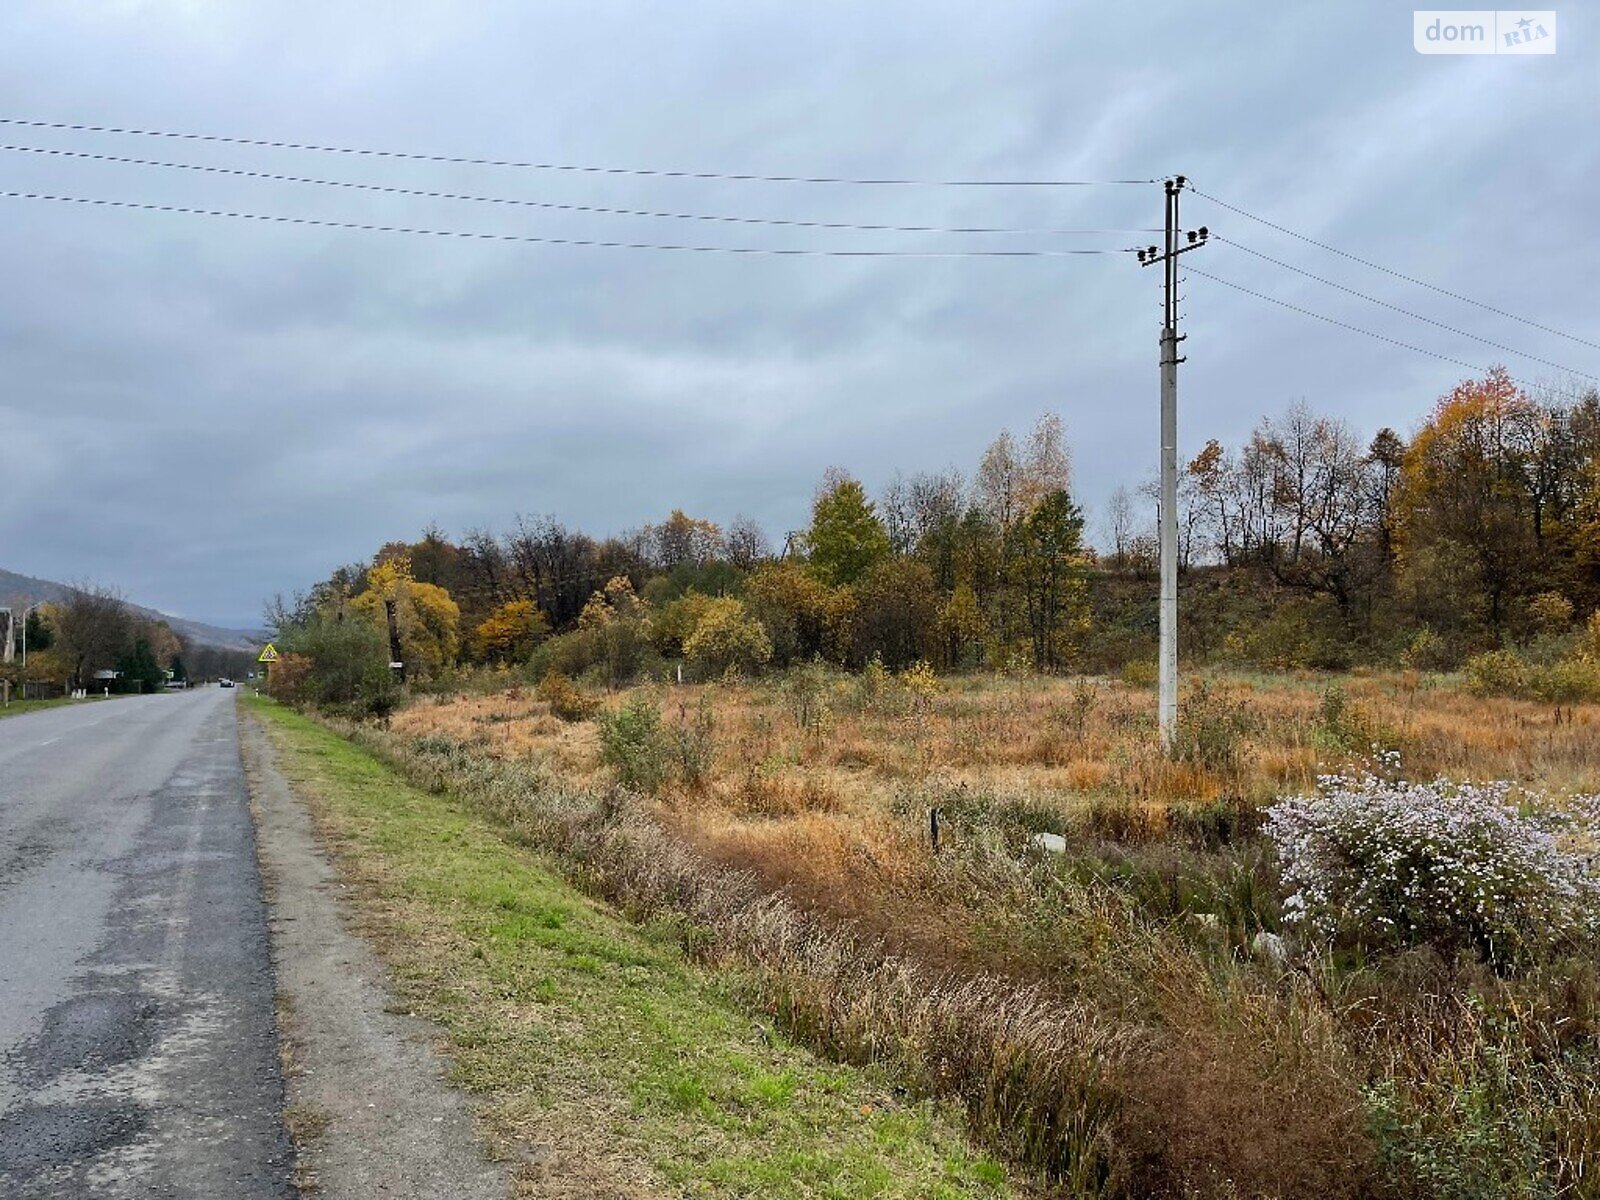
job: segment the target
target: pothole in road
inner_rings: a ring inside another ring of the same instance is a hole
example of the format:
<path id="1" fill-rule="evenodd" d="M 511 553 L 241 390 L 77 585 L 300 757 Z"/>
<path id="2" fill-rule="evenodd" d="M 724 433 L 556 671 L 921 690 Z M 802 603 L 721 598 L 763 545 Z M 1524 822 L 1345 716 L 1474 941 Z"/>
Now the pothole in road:
<path id="1" fill-rule="evenodd" d="M 143 991 L 125 991 L 83 992 L 55 1005 L 47 1013 L 39 1034 L 22 1056 L 28 1073 L 35 1081 L 51 1080 L 72 1071 L 99 1076 L 112 1068 L 150 1054 L 170 1020 L 161 1003 Z"/>
<path id="2" fill-rule="evenodd" d="M 144 1110 L 140 1105 L 117 1101 L 28 1104 L 0 1117 L 0 1183 L 18 1184 L 39 1183 L 51 1177 L 62 1183 L 72 1167 L 86 1163 L 108 1151 L 131 1143 L 143 1133 L 147 1124 Z"/>

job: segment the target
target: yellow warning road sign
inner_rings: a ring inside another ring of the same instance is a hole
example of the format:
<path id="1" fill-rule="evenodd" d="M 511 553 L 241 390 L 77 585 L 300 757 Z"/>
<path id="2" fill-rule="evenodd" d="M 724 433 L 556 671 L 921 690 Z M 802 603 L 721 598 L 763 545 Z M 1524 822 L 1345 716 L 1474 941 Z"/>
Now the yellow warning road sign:
<path id="1" fill-rule="evenodd" d="M 258 656 L 258 662 L 269 664 L 278 660 L 279 654 L 274 645 L 269 642 Z"/>

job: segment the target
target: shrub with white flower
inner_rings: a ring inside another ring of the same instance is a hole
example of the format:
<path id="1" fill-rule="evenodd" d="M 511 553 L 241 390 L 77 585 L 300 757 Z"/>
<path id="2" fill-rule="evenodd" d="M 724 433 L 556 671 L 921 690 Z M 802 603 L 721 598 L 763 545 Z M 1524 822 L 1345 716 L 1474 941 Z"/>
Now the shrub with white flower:
<path id="1" fill-rule="evenodd" d="M 1564 809 L 1513 803 L 1510 784 L 1416 783 L 1366 776 L 1322 776 L 1315 794 L 1282 798 L 1270 808 L 1265 832 L 1278 849 L 1285 888 L 1284 916 L 1298 933 L 1337 947 L 1377 951 L 1429 944 L 1448 956 L 1470 952 L 1499 967 L 1515 967 L 1600 933 L 1600 883 L 1592 852 L 1593 820 L 1600 807 L 1582 797 Z"/>

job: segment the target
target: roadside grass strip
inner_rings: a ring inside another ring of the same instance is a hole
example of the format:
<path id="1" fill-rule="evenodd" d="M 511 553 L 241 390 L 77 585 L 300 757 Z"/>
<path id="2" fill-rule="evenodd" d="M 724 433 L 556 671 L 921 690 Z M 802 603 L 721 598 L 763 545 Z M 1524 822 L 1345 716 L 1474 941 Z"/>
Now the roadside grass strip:
<path id="1" fill-rule="evenodd" d="M 97 695 L 79 699 L 61 697 L 39 700 L 31 700 L 13 699 L 8 706 L 0 706 L 0 719 L 47 709 L 95 702 L 104 698 Z"/>
<path id="2" fill-rule="evenodd" d="M 898 1095 L 875 1071 L 829 1064 L 743 1012 L 732 997 L 734 981 L 686 962 L 673 927 L 631 924 L 567 884 L 541 855 L 511 842 L 458 798 L 418 790 L 363 750 L 295 712 L 265 701 L 250 700 L 276 746 L 278 766 L 308 805 L 349 886 L 360 926 L 391 966 L 403 1004 L 447 1029 L 456 1083 L 480 1097 L 489 1140 L 513 1163 L 520 1195 L 665 1195 L 751 1197 L 999 1197 L 1025 1194 L 1000 1165 L 969 1147 L 958 1108 Z"/>

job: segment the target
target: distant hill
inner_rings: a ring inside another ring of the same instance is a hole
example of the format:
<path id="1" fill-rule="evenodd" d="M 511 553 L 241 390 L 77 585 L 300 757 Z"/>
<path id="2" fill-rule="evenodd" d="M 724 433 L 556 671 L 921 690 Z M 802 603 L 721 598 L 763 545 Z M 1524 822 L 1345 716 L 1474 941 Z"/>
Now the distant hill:
<path id="1" fill-rule="evenodd" d="M 129 608 L 144 616 L 164 621 L 176 632 L 192 644 L 231 650 L 254 650 L 259 648 L 264 638 L 259 632 L 225 628 L 169 615 L 129 602 Z M 18 607 L 22 601 L 59 600 L 70 590 L 67 586 L 53 581 L 38 579 L 0 569 L 0 607 Z"/>

